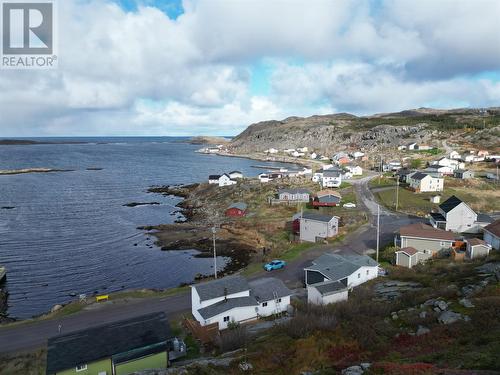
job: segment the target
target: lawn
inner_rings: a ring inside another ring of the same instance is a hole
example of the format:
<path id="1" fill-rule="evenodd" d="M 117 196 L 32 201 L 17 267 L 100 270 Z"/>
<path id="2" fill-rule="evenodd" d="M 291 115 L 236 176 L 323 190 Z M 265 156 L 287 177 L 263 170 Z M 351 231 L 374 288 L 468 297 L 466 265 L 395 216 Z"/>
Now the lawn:
<path id="1" fill-rule="evenodd" d="M 393 178 L 386 176 L 385 176 L 380 178 L 378 177 L 374 178 L 369 181 L 369 187 L 372 188 L 377 188 L 395 186 L 397 181 Z"/>
<path id="2" fill-rule="evenodd" d="M 406 212 L 423 216 L 429 212 L 436 205 L 430 202 L 430 197 L 436 195 L 436 193 L 415 193 L 404 188 L 400 187 L 399 190 L 399 198 L 398 211 Z M 394 188 L 389 190 L 385 190 L 374 193 L 375 197 L 386 207 L 394 211 L 396 204 L 396 192 Z M 445 195 L 443 198 L 447 199 L 449 195 Z"/>

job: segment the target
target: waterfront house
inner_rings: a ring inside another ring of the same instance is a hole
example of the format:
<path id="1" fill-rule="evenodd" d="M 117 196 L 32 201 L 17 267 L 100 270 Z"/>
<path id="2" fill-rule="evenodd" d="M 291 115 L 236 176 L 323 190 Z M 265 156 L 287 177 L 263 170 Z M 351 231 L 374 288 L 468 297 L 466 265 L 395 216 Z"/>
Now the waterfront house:
<path id="1" fill-rule="evenodd" d="M 499 219 L 484 227 L 483 230 L 484 235 L 483 237 L 485 242 L 490 245 L 493 249 L 498 250 L 500 250 L 500 219 Z"/>
<path id="2" fill-rule="evenodd" d="M 210 184 L 219 184 L 219 180 L 221 176 L 222 175 L 209 175 L 208 182 Z"/>
<path id="3" fill-rule="evenodd" d="M 431 146 L 423 144 L 419 145 L 418 145 L 414 148 L 420 151 L 424 151 L 431 150 L 432 148 Z"/>
<path id="4" fill-rule="evenodd" d="M 474 175 L 474 171 L 461 169 L 456 169 L 453 174 L 455 178 L 462 179 L 469 179 L 474 178 L 475 174 Z"/>
<path id="5" fill-rule="evenodd" d="M 488 244 L 483 240 L 476 238 L 472 238 L 467 240 L 466 241 L 466 251 L 465 258 L 472 260 L 482 258 L 488 256 L 492 246 Z"/>
<path id="6" fill-rule="evenodd" d="M 418 250 L 412 247 L 405 247 L 395 252 L 395 262 L 397 266 L 403 266 L 401 267 L 411 268 L 416 265 L 432 257 L 433 253 L 431 250 Z"/>
<path id="7" fill-rule="evenodd" d="M 264 151 L 264 153 L 273 154 L 277 154 L 279 151 L 278 150 L 274 148 L 270 148 L 270 149 Z"/>
<path id="8" fill-rule="evenodd" d="M 321 305 L 325 305 L 338 302 L 348 300 L 348 290 L 347 286 L 342 283 L 338 281 L 325 281 L 315 284 L 307 285 L 307 296 L 309 304 Z"/>
<path id="9" fill-rule="evenodd" d="M 406 248 L 410 247 L 414 248 L 418 251 L 431 251 L 433 255 L 443 250 L 447 250 L 452 248 L 455 240 L 455 237 L 453 233 L 421 223 L 417 223 L 402 227 L 401 227 L 395 237 L 394 245 L 401 248 Z"/>
<path id="10" fill-rule="evenodd" d="M 261 183 L 266 183 L 270 181 L 271 180 L 270 176 L 266 173 L 262 173 L 258 175 L 258 178 Z"/>
<path id="11" fill-rule="evenodd" d="M 321 180 L 322 186 L 323 188 L 330 187 L 340 187 L 340 186 L 342 182 L 342 172 L 338 170 L 334 169 L 328 169 L 330 170 L 323 171 L 323 175 Z"/>
<path id="12" fill-rule="evenodd" d="M 278 190 L 278 199 L 281 201 L 306 202 L 309 202 L 310 198 L 310 194 L 311 194 L 309 190 L 304 188 L 288 188 L 286 189 L 282 189 Z"/>
<path id="13" fill-rule="evenodd" d="M 408 144 L 406 148 L 409 150 L 414 150 L 418 149 L 418 147 L 417 143 L 413 143 L 415 142 Z"/>
<path id="14" fill-rule="evenodd" d="M 315 242 L 336 236 L 338 232 L 339 217 L 330 215 L 324 215 L 316 213 L 306 212 L 301 215 L 300 222 L 300 241 Z"/>
<path id="15" fill-rule="evenodd" d="M 429 174 L 421 172 L 415 172 L 407 175 L 407 182 L 410 189 L 418 193 L 423 192 L 430 192 L 443 191 L 444 185 L 444 179 L 441 177 L 434 177 Z"/>
<path id="16" fill-rule="evenodd" d="M 169 361 L 169 352 L 174 351 L 173 341 L 174 337 L 170 330 L 169 324 L 164 313 L 156 313 L 102 325 L 96 327 L 57 336 L 49 339 L 47 346 L 47 366 L 46 371 L 47 375 L 64 374 L 113 374 L 120 375 L 150 369 L 166 369 Z M 182 342 L 182 349 L 185 353 L 185 346 Z"/>
<path id="17" fill-rule="evenodd" d="M 247 204 L 242 202 L 238 202 L 233 204 L 232 204 L 226 209 L 225 214 L 226 216 L 235 217 L 241 217 L 246 215 L 247 211 Z"/>
<path id="18" fill-rule="evenodd" d="M 230 178 L 230 179 L 235 180 L 235 179 L 239 179 L 243 178 L 243 176 L 242 172 L 238 171 L 233 171 L 228 174 Z"/>
<path id="19" fill-rule="evenodd" d="M 306 286 L 313 285 L 329 281 L 342 283 L 346 288 L 352 288 L 357 286 L 378 276 L 378 263 L 369 256 L 353 254 L 348 254 L 344 255 L 331 253 L 326 253 L 311 262 L 313 263 L 304 269 L 305 273 L 305 280 Z"/>
<path id="20" fill-rule="evenodd" d="M 293 293 L 285 286 L 281 280 L 274 278 L 263 278 L 249 282 L 242 276 L 234 275 L 191 286 L 191 293 L 192 315 L 202 326 L 217 323 L 219 330 L 226 329 L 230 324 L 250 322 L 259 318 L 288 311 L 290 299 Z"/>
<path id="21" fill-rule="evenodd" d="M 313 199 L 312 203 L 314 207 L 330 207 L 337 206 L 340 204 L 341 200 L 341 195 L 337 191 L 331 190 L 324 190 L 317 192 Z"/>
<path id="22" fill-rule="evenodd" d="M 478 214 L 458 197 L 452 196 L 438 206 L 438 212 L 430 212 L 430 223 L 433 227 L 460 233 L 480 233 L 484 227 L 493 221 L 489 216 L 482 214 Z"/>
<path id="23" fill-rule="evenodd" d="M 237 183 L 234 179 L 233 181 L 228 174 L 224 174 L 220 176 L 218 182 L 219 187 L 228 186 L 233 185 Z"/>

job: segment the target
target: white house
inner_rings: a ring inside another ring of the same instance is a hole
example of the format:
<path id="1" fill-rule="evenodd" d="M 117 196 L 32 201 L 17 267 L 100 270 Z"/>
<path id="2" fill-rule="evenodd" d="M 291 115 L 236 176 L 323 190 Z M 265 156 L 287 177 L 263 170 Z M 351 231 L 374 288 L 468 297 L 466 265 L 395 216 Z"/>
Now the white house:
<path id="1" fill-rule="evenodd" d="M 414 150 L 418 148 L 418 145 L 415 143 L 411 143 L 407 145 L 407 149 L 410 150 Z"/>
<path id="2" fill-rule="evenodd" d="M 493 249 L 498 250 L 500 250 L 500 219 L 499 219 L 484 227 L 483 231 L 484 235 L 483 237 L 485 242 L 490 245 Z"/>
<path id="3" fill-rule="evenodd" d="M 266 183 L 270 181 L 271 180 L 269 175 L 266 173 L 262 173 L 258 175 L 259 181 L 262 183 Z"/>
<path id="4" fill-rule="evenodd" d="M 290 304 L 290 298 L 293 293 L 285 286 L 281 280 L 274 278 L 266 278 L 255 280 L 249 283 L 243 276 L 230 276 L 191 286 L 191 295 L 192 315 L 202 326 L 217 323 L 220 330 L 227 328 L 230 323 L 242 323 L 254 320 L 259 317 L 263 317 L 287 311 Z"/>
<path id="5" fill-rule="evenodd" d="M 318 158 L 318 154 L 314 152 L 310 154 L 310 158 L 312 159 L 316 159 Z"/>
<path id="6" fill-rule="evenodd" d="M 290 154 L 291 153 L 297 150 L 293 149 L 284 149 L 283 152 L 286 153 Z"/>
<path id="7" fill-rule="evenodd" d="M 452 167 L 448 166 L 434 165 L 429 165 L 424 171 L 430 174 L 434 174 L 439 176 L 448 175 L 453 175 L 455 169 Z"/>
<path id="8" fill-rule="evenodd" d="M 308 151 L 308 147 L 303 147 L 301 148 L 297 148 L 297 151 L 303 153 L 309 152 Z"/>
<path id="9" fill-rule="evenodd" d="M 312 177 L 312 181 L 315 182 L 321 182 L 323 177 L 323 171 L 321 170 L 322 171 L 315 172 Z"/>
<path id="10" fill-rule="evenodd" d="M 352 155 L 354 159 L 358 159 L 363 157 L 364 155 L 365 157 L 365 153 L 364 153 L 360 151 L 355 151 Z"/>
<path id="11" fill-rule="evenodd" d="M 444 185 L 444 179 L 441 177 L 434 177 L 428 174 L 420 172 L 415 172 L 407 176 L 407 182 L 410 188 L 416 192 L 430 192 L 443 191 Z"/>
<path id="12" fill-rule="evenodd" d="M 341 171 L 337 170 L 325 170 L 327 171 L 323 171 L 323 174 L 321 182 L 323 188 L 328 187 L 338 187 L 341 185 L 342 181 Z"/>
<path id="13" fill-rule="evenodd" d="M 233 185 L 237 183 L 236 181 L 232 180 L 228 174 L 224 174 L 219 177 L 218 182 L 219 187 L 228 186 Z"/>
<path id="14" fill-rule="evenodd" d="M 348 165 L 344 167 L 354 176 L 361 176 L 363 173 L 363 168 L 357 165 Z"/>
<path id="15" fill-rule="evenodd" d="M 307 291 L 308 303 L 318 305 L 325 305 L 338 302 L 348 300 L 348 288 L 342 283 L 338 281 L 325 281 L 320 283 L 312 284 L 307 286 Z"/>
<path id="16" fill-rule="evenodd" d="M 239 179 L 243 178 L 243 176 L 242 172 L 238 171 L 233 171 L 229 173 L 229 175 L 230 179 L 234 180 L 235 179 Z"/>
<path id="17" fill-rule="evenodd" d="M 278 190 L 278 199 L 282 201 L 308 202 L 309 202 L 310 198 L 310 192 L 308 189 L 302 188 L 291 188 L 289 189 L 282 189 Z"/>
<path id="18" fill-rule="evenodd" d="M 461 159 L 461 155 L 456 151 L 451 151 L 449 155 L 449 157 L 450 159 L 459 160 Z"/>
<path id="19" fill-rule="evenodd" d="M 484 241 L 477 238 L 467 239 L 466 253 L 465 255 L 467 259 L 473 260 L 476 259 L 483 258 L 488 256 L 492 246 L 488 244 Z"/>
<path id="20" fill-rule="evenodd" d="M 219 184 L 219 180 L 221 176 L 222 175 L 209 175 L 208 182 L 210 184 Z"/>
<path id="21" fill-rule="evenodd" d="M 305 156 L 305 153 L 297 151 L 292 151 L 290 155 L 294 157 L 300 157 Z"/>
<path id="22" fill-rule="evenodd" d="M 317 242 L 318 239 L 324 239 L 333 237 L 338 234 L 339 217 L 335 216 L 318 214 L 319 213 L 304 212 L 300 219 L 300 241 Z"/>
<path id="23" fill-rule="evenodd" d="M 466 165 L 458 160 L 444 157 L 439 159 L 432 162 L 431 165 L 436 165 L 441 166 L 448 167 L 452 168 L 452 171 L 456 169 L 464 168 Z"/>
<path id="24" fill-rule="evenodd" d="M 280 151 L 274 148 L 270 148 L 270 149 L 264 151 L 264 153 L 272 154 L 276 154 Z"/>
<path id="25" fill-rule="evenodd" d="M 311 265 L 305 268 L 305 282 L 307 286 L 325 282 L 326 281 L 335 281 L 340 282 L 349 289 L 357 286 L 378 276 L 378 263 L 369 256 L 353 254 L 348 254 L 344 255 L 331 253 L 325 253 L 313 261 Z"/>

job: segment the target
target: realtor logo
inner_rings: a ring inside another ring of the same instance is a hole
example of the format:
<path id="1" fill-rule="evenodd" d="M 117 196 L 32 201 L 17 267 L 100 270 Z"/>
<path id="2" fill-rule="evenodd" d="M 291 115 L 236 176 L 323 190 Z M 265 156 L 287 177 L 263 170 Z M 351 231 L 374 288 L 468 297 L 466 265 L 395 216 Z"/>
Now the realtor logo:
<path id="1" fill-rule="evenodd" d="M 2 68 L 19 69 L 48 68 L 52 68 L 56 65 L 57 57 L 54 53 L 55 46 L 54 39 L 55 34 L 54 5 L 53 1 L 49 0 L 34 2 L 21 2 L 14 0 L 4 0 L 1 2 L 2 36 Z"/>

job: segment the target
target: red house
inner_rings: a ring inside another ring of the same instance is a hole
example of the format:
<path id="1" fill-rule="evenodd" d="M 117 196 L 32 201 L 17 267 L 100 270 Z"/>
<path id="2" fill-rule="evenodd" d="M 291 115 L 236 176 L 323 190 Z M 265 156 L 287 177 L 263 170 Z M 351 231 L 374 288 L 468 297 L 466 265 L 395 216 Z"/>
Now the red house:
<path id="1" fill-rule="evenodd" d="M 241 217 L 246 215 L 247 211 L 247 204 L 246 204 L 242 202 L 238 202 L 231 205 L 226 209 L 225 214 L 226 216 L 235 217 Z"/>

